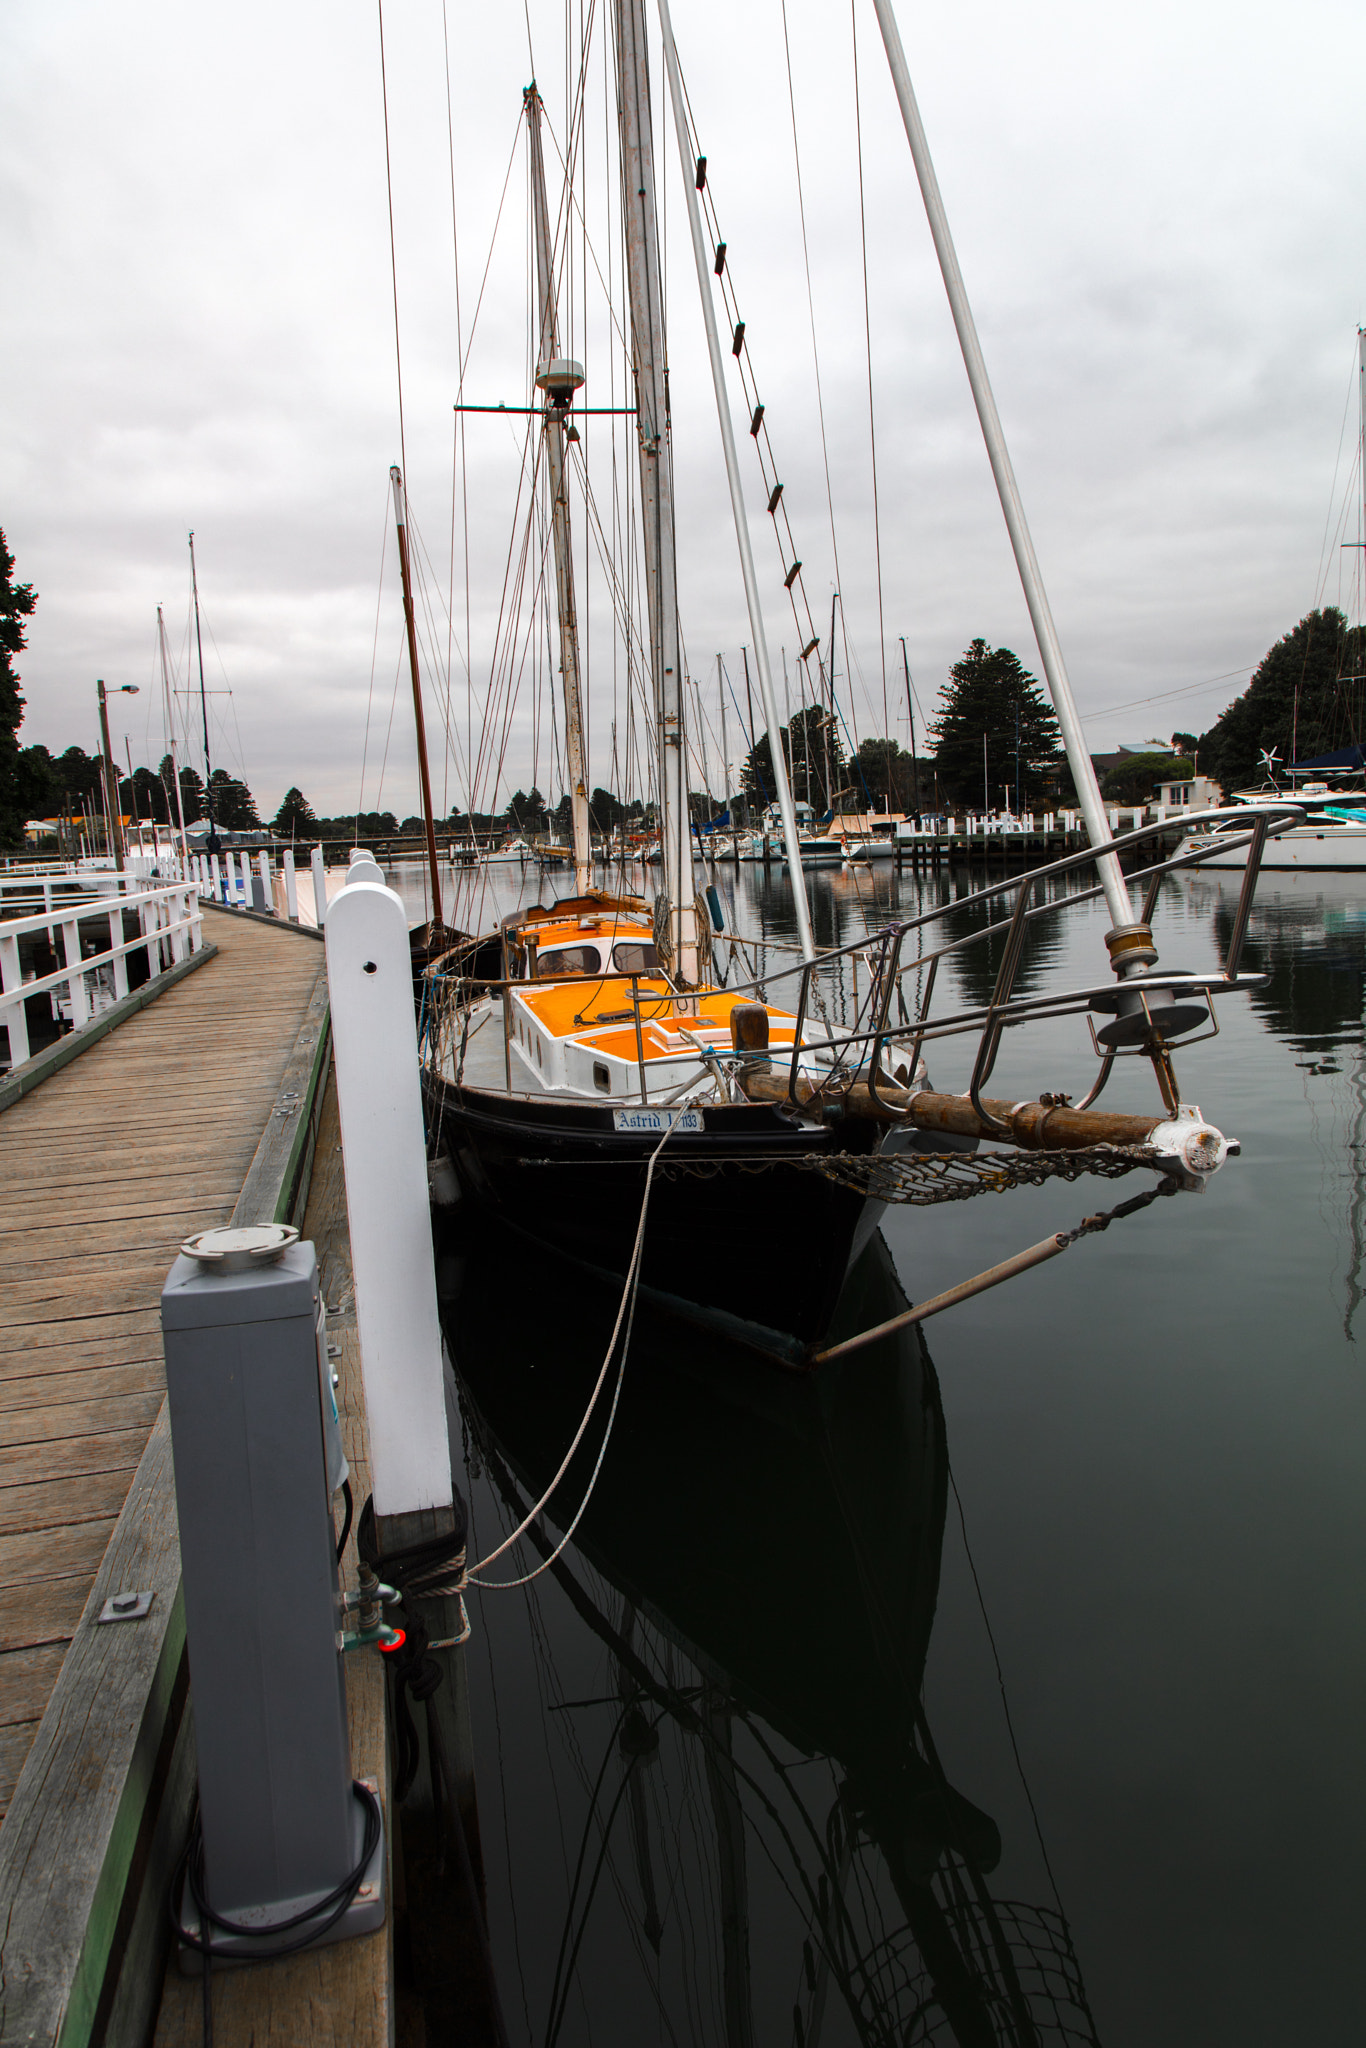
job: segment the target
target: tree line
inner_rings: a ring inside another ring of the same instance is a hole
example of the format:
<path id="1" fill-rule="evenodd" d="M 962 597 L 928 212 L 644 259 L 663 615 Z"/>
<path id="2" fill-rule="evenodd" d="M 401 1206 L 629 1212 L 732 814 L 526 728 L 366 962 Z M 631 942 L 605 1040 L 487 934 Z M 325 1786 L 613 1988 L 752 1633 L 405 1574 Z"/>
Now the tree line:
<path id="1" fill-rule="evenodd" d="M 954 808 L 1019 809 L 1076 802 L 1054 715 L 1042 687 L 1011 650 L 977 638 L 951 668 L 927 732 L 928 752 L 912 755 L 892 737 L 866 738 L 852 752 L 843 745 L 840 721 L 824 706 L 804 706 L 782 730 L 782 746 L 794 796 L 823 814 L 837 808 L 913 812 Z M 1174 733 L 1177 755 L 1130 756 L 1106 777 L 1102 793 L 1116 801 L 1139 801 L 1162 778 L 1198 769 L 1229 793 L 1264 779 L 1267 756 L 1275 767 L 1355 748 L 1358 762 L 1366 723 L 1366 627 L 1351 627 L 1341 609 L 1312 609 L 1266 653 L 1243 691 L 1204 734 Z M 103 811 L 103 763 L 75 745 L 55 756 L 43 745 L 18 746 L 25 705 L 15 664 L 38 598 L 31 585 L 15 581 L 15 563 L 0 529 L 0 849 L 22 847 L 26 820 Z M 218 768 L 206 786 L 193 766 L 179 768 L 179 807 L 170 755 L 153 769 L 144 765 L 117 779 L 123 814 L 166 824 L 202 822 L 210 813 L 225 831 L 269 828 L 294 841 L 413 836 L 424 830 L 421 818 L 380 811 L 331 817 L 316 814 L 299 786 L 291 787 L 273 818 L 263 821 L 247 783 Z M 468 814 L 455 808 L 438 825 L 444 836 L 487 838 L 503 831 L 568 838 L 572 806 L 566 793 L 553 808 L 536 788 L 516 791 L 502 812 Z M 596 787 L 588 802 L 593 827 L 600 836 L 651 827 L 654 806 Z M 767 732 L 756 738 L 741 767 L 739 795 L 762 807 L 776 798 L 772 747 Z M 704 823 L 721 810 L 728 792 L 692 792 L 693 821 Z"/>

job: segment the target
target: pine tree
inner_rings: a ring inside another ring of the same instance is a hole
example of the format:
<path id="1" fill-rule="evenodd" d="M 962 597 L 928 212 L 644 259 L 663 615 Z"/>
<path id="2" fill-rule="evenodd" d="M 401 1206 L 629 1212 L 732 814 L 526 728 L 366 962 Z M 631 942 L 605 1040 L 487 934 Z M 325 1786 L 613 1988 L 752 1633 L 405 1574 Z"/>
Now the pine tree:
<path id="1" fill-rule="evenodd" d="M 257 829 L 261 823 L 251 791 L 243 781 L 230 777 L 223 769 L 214 770 L 210 778 L 215 821 L 219 828 L 229 831 Z"/>
<path id="2" fill-rule="evenodd" d="M 1057 721 L 1038 682 L 1008 648 L 991 649 L 979 637 L 953 666 L 930 732 L 935 744 L 935 763 L 945 794 L 954 802 L 973 807 L 998 808 L 1005 792 L 1025 808 L 1047 794 L 1056 782 L 1063 760 Z"/>
<path id="3" fill-rule="evenodd" d="M 1363 685 L 1361 673 L 1366 634 L 1349 627 L 1345 615 L 1335 607 L 1311 611 L 1264 656 L 1246 689 L 1199 740 L 1199 769 L 1219 782 L 1226 794 L 1264 781 L 1261 754 L 1275 752 L 1284 767 L 1292 766 L 1295 753 L 1304 761 L 1363 740 Z"/>
<path id="4" fill-rule="evenodd" d="M 784 747 L 794 801 L 809 802 L 818 813 L 830 810 L 832 797 L 847 785 L 846 758 L 830 714 L 817 706 L 808 706 L 793 716 L 785 730 Z M 771 743 L 765 730 L 741 766 L 740 781 L 742 791 L 753 805 L 771 806 L 777 799 Z"/>
<path id="5" fill-rule="evenodd" d="M 24 716 L 25 700 L 19 690 L 13 659 L 26 646 L 24 620 L 32 615 L 38 598 L 30 584 L 15 584 L 13 574 L 15 563 L 0 529 L 0 848 L 11 849 L 22 846 L 25 820 L 20 786 L 17 735 Z"/>
<path id="6" fill-rule="evenodd" d="M 202 821 L 206 814 L 206 804 L 204 782 L 193 767 L 185 765 L 179 769 L 180 800 L 186 825 Z M 163 778 L 170 780 L 170 756 L 163 757 L 162 768 Z"/>
<path id="7" fill-rule="evenodd" d="M 307 800 L 298 786 L 293 786 L 287 792 L 272 822 L 272 828 L 275 832 L 293 839 L 317 835 L 318 821 Z"/>
<path id="8" fill-rule="evenodd" d="M 544 800 L 538 788 L 533 786 L 529 793 L 518 790 L 510 800 L 505 816 L 508 823 L 518 832 L 538 832 L 544 830 L 547 822 L 547 812 Z"/>

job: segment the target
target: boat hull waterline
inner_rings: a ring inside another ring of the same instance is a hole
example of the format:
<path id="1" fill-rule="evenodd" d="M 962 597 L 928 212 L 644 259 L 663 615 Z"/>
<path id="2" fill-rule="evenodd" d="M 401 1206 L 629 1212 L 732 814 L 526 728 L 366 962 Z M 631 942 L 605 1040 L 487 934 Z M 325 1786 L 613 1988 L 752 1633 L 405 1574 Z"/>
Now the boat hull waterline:
<path id="1" fill-rule="evenodd" d="M 1264 872 L 1296 871 L 1366 872 L 1366 825 L 1341 824 L 1319 829 L 1315 826 L 1293 827 L 1267 842 L 1260 864 Z M 1192 835 L 1182 842 L 1177 852 L 1183 856 L 1198 856 L 1199 867 L 1242 870 L 1246 863 L 1246 845 L 1220 849 L 1218 833 L 1199 837 Z"/>
<path id="2" fill-rule="evenodd" d="M 805 1364 L 805 1351 L 826 1333 L 851 1262 L 867 1242 L 882 1206 L 812 1169 L 809 1160 L 876 1147 L 885 1134 L 873 1125 L 850 1120 L 841 1129 L 801 1122 L 775 1105 L 708 1104 L 677 1121 L 659 1155 L 652 1180 L 640 1272 L 643 1289 L 721 1326 L 790 1364 Z M 630 1109 L 546 1098 L 523 1098 L 455 1085 L 429 1070 L 424 1077 L 432 1140 L 452 1161 L 460 1198 L 605 1276 L 625 1279 L 636 1239 L 650 1158 L 659 1149 L 665 1111 L 643 1112 L 644 1129 L 621 1129 Z"/>

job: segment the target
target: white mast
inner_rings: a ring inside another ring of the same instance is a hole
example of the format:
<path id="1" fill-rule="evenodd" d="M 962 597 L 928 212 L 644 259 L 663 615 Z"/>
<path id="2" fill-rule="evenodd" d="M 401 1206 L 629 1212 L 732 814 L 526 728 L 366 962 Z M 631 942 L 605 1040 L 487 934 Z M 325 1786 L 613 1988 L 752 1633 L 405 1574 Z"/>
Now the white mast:
<path id="1" fill-rule="evenodd" d="M 698 205 L 694 171 L 689 152 L 687 122 L 668 1 L 658 0 L 664 53 L 681 164 L 723 448 L 764 714 L 769 732 L 775 780 L 801 950 L 808 963 L 816 958 L 792 796 L 783 751 L 779 718 L 741 482 L 711 287 L 712 263 L 707 251 Z"/>
<path id="2" fill-rule="evenodd" d="M 1092 847 L 1099 850 L 1111 840 L 1109 824 L 1087 747 L 967 296 L 890 0 L 873 0 L 970 384 L 1050 692 Z M 1118 930 L 1133 924 L 1133 914 L 1117 855 L 1098 853 L 1096 865 L 1114 927 Z"/>
<path id="3" fill-rule="evenodd" d="M 662 883 L 668 908 L 673 959 L 679 979 L 690 985 L 697 980 L 697 940 L 679 632 L 664 329 L 654 177 L 652 126 L 643 0 L 615 0 L 623 220 L 629 292 L 641 486 L 641 508 L 649 613 L 652 677 L 658 737 L 661 820 Z"/>
<path id="4" fill-rule="evenodd" d="M 1359 361 L 1359 462 L 1361 469 L 1362 514 L 1361 545 L 1359 552 L 1361 582 L 1361 617 L 1366 623 L 1366 328 L 1358 327 Z"/>
<path id="5" fill-rule="evenodd" d="M 169 677 L 169 669 L 162 606 L 157 606 L 158 637 L 163 688 L 164 710 L 175 793 L 181 845 L 182 877 L 187 879 L 190 874 L 188 850 L 175 734 L 174 713 Z"/>
<path id="6" fill-rule="evenodd" d="M 584 382 L 580 366 L 559 358 L 551 239 L 540 132 L 541 99 L 534 83 L 523 93 L 530 139 L 533 205 L 540 299 L 537 386 L 547 393 L 544 426 L 551 497 L 565 719 L 567 768 L 570 785 L 576 893 L 583 893 L 592 885 L 588 806 L 583 763 L 582 714 L 576 614 L 565 467 L 565 414 L 574 393 Z"/>
<path id="7" fill-rule="evenodd" d="M 723 797 L 724 805 L 728 811 L 730 802 L 729 781 L 730 770 L 729 766 L 724 682 L 723 677 L 722 658 L 719 652 L 717 658 L 717 674 L 721 724 L 722 748 L 722 777 L 724 786 Z M 735 830 L 733 818 L 730 822 L 730 829 Z"/>
<path id="8" fill-rule="evenodd" d="M 705 719 L 702 713 L 700 687 L 696 680 L 692 678 L 692 685 L 697 711 L 697 730 L 700 748 L 703 783 L 708 802 L 713 801 L 710 782 L 710 766 L 709 762 Z"/>

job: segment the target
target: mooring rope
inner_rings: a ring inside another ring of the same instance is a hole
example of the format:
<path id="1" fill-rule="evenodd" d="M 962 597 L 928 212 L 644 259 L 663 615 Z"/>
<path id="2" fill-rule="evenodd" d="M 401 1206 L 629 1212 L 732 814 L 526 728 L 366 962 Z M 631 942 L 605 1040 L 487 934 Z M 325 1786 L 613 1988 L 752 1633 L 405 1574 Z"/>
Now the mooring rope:
<path id="1" fill-rule="evenodd" d="M 468 1569 L 467 1583 L 483 1590 L 512 1590 L 529 1584 L 553 1564 L 571 1540 L 593 1494 L 611 1436 L 618 1405 L 633 1326 L 643 1245 L 656 1163 L 673 1127 L 671 1119 L 649 1157 L 638 1225 L 621 1301 L 602 1365 L 585 1413 L 559 1468 L 544 1493 L 515 1530 L 487 1556 Z M 486 1581 L 476 1576 L 509 1550 L 540 1516 L 562 1480 L 585 1433 L 603 1387 L 624 1321 L 626 1326 L 620 1353 L 617 1377 L 602 1441 L 584 1496 L 558 1545 L 532 1572 L 511 1581 Z"/>

